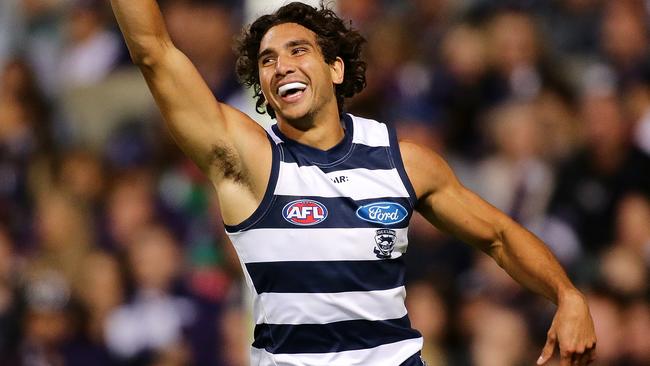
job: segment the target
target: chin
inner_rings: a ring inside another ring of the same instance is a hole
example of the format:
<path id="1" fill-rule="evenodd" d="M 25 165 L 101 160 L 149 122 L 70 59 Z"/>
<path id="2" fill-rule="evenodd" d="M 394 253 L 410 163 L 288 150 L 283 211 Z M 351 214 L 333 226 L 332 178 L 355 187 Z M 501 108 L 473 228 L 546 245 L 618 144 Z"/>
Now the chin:
<path id="1" fill-rule="evenodd" d="M 284 120 L 288 122 L 292 122 L 292 125 L 294 124 L 293 122 L 299 122 L 297 123 L 306 121 L 311 120 L 311 115 L 310 111 L 302 108 L 288 108 L 278 112 L 276 110 L 276 115 L 279 116 Z"/>

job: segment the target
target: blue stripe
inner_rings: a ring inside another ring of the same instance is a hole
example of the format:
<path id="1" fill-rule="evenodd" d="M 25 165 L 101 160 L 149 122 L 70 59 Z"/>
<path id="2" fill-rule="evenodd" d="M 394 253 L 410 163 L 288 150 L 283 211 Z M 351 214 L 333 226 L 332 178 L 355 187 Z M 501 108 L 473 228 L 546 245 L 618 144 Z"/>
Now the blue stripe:
<path id="1" fill-rule="evenodd" d="M 405 268 L 401 257 L 395 259 L 360 261 L 304 261 L 247 263 L 246 267 L 257 293 L 334 293 L 354 291 L 370 291 L 391 289 L 405 285 Z"/>
<path id="2" fill-rule="evenodd" d="M 417 352 L 417 353 L 413 355 L 406 360 L 398 366 L 426 366 L 423 361 L 421 357 L 421 352 Z"/>
<path id="3" fill-rule="evenodd" d="M 255 225 L 255 229 L 266 228 L 291 229 L 332 228 L 406 228 L 412 215 L 411 204 L 408 198 L 400 198 L 396 197 L 367 199 L 356 201 L 348 197 L 336 197 L 330 198 L 310 196 L 275 196 L 272 206 L 268 211 L 267 215 L 261 218 Z M 291 223 L 283 218 L 283 209 L 287 203 L 300 199 L 305 199 L 317 201 L 326 207 L 328 214 L 325 220 L 313 226 L 302 226 Z M 359 207 L 378 202 L 392 202 L 400 204 L 407 209 L 408 213 L 405 219 L 398 223 L 389 225 L 370 222 L 363 220 L 356 215 L 356 212 Z"/>
<path id="4" fill-rule="evenodd" d="M 389 131 L 390 147 L 391 156 L 393 163 L 397 169 L 401 178 L 402 182 L 407 190 L 411 199 L 411 207 L 413 208 L 417 206 L 418 200 L 417 196 L 410 180 L 405 169 L 402 158 L 398 140 L 395 129 L 391 126 L 387 126 Z"/>
<path id="5" fill-rule="evenodd" d="M 271 128 L 276 135 L 283 141 L 283 145 L 289 150 L 296 151 L 296 154 L 307 157 L 313 162 L 332 165 L 347 158 L 352 151 L 352 140 L 354 133 L 354 124 L 350 115 L 344 114 L 342 117 L 342 122 L 345 127 L 345 133 L 343 139 L 335 146 L 327 150 L 322 150 L 299 142 L 289 138 L 281 132 L 277 124 L 272 125 Z"/>
<path id="6" fill-rule="evenodd" d="M 353 144 L 350 153 L 344 158 L 329 164 L 322 164 L 313 161 L 310 156 L 305 155 L 300 152 L 284 147 L 284 152 L 283 161 L 287 163 L 295 163 L 299 166 L 318 166 L 323 172 L 327 173 L 350 169 L 363 168 L 374 170 L 389 170 L 395 168 L 390 157 L 389 148 L 385 146 L 381 147 L 373 147 L 361 144 Z"/>
<path id="7" fill-rule="evenodd" d="M 267 137 L 271 145 L 272 155 L 272 163 L 270 175 L 266 190 L 263 198 L 256 210 L 251 215 L 251 216 L 239 224 L 235 225 L 224 225 L 226 231 L 231 233 L 244 230 L 250 227 L 258 220 L 266 214 L 271 207 L 273 201 L 275 188 L 277 183 L 279 172 L 279 168 L 281 157 L 281 152 L 278 146 L 273 141 L 271 136 L 267 132 Z"/>
<path id="8" fill-rule="evenodd" d="M 397 319 L 376 321 L 360 320 L 344 321 L 326 324 L 276 325 L 272 324 L 260 324 L 255 327 L 253 347 L 262 348 L 271 353 L 278 354 L 317 353 L 329 353 L 372 348 L 385 344 L 421 337 L 418 332 L 410 328 L 410 322 L 407 316 Z"/>

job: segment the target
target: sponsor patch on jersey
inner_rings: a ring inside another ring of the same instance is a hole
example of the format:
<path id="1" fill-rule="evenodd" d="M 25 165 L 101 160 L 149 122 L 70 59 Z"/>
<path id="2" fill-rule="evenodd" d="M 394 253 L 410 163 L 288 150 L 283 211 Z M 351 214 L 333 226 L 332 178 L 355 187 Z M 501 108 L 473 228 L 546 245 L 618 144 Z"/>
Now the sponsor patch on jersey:
<path id="1" fill-rule="evenodd" d="M 302 199 L 290 202 L 283 207 L 282 214 L 285 220 L 293 224 L 301 226 L 306 226 L 315 225 L 325 220 L 328 215 L 328 211 L 324 204 L 314 200 Z"/>
<path id="2" fill-rule="evenodd" d="M 404 220 L 408 215 L 408 211 L 400 204 L 393 202 L 376 202 L 370 204 L 364 205 L 358 208 L 356 212 L 357 217 L 369 222 L 389 225 L 398 223 Z"/>

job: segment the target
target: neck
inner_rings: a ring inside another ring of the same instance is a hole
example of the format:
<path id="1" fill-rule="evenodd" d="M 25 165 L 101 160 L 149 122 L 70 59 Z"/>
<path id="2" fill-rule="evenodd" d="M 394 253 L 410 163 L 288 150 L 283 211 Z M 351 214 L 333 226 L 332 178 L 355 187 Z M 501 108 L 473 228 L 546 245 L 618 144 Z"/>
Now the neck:
<path id="1" fill-rule="evenodd" d="M 338 144 L 344 138 L 345 132 L 341 123 L 337 106 L 335 110 L 328 113 L 320 113 L 316 115 L 306 116 L 298 120 L 289 120 L 278 116 L 278 126 L 284 135 L 291 139 L 300 143 L 306 145 L 322 150 L 328 150 Z"/>
<path id="2" fill-rule="evenodd" d="M 621 164 L 622 160 L 625 159 L 626 152 L 626 148 L 623 146 L 607 149 L 595 149 L 593 152 L 593 157 L 592 161 L 597 170 L 602 173 L 611 173 L 618 169 Z"/>

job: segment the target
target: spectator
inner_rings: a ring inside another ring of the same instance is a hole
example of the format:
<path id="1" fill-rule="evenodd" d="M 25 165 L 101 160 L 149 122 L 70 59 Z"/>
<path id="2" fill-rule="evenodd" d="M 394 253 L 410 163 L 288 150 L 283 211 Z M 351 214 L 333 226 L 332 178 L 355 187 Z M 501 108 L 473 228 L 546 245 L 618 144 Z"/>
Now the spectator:
<path id="1" fill-rule="evenodd" d="M 19 266 L 19 259 L 14 250 L 14 244 L 11 240 L 8 230 L 4 227 L 0 225 L 0 363 L 7 366 L 11 360 L 17 356 L 17 350 L 22 332 L 21 324 L 24 310 L 22 295 L 22 285 L 20 281 L 21 272 Z"/>
<path id="2" fill-rule="evenodd" d="M 66 282 L 66 286 L 71 287 L 75 291 L 79 289 L 82 278 L 79 263 L 82 263 L 95 243 L 93 223 L 85 205 L 64 192 L 53 189 L 39 194 L 35 225 L 37 229 L 38 237 L 37 245 L 28 266 L 36 271 L 45 270 L 53 270 L 59 273 Z"/>
<path id="3" fill-rule="evenodd" d="M 648 61 L 643 68 L 641 77 L 630 82 L 624 90 L 623 96 L 627 102 L 627 106 L 630 114 L 634 122 L 633 133 L 633 138 L 636 145 L 647 154 L 650 155 L 650 61 Z"/>
<path id="4" fill-rule="evenodd" d="M 8 62 L 0 75 L 0 220 L 5 222 L 12 234 L 20 239 L 21 244 L 31 239 L 28 231 L 30 219 L 33 214 L 33 183 L 39 182 L 33 175 L 42 175 L 43 181 L 48 180 L 51 173 L 51 167 L 55 154 L 53 141 L 55 137 L 50 124 L 49 107 L 37 84 L 30 67 L 24 60 L 17 58 Z"/>
<path id="5" fill-rule="evenodd" d="M 544 29 L 549 41 L 549 46 L 553 47 L 557 54 L 570 57 L 569 62 L 580 64 L 596 57 L 599 50 L 599 27 L 603 12 L 603 6 L 605 2 L 598 0 L 563 0 L 550 2 L 542 18 Z"/>
<path id="6" fill-rule="evenodd" d="M 514 365 L 530 363 L 536 357 L 529 354 L 530 348 L 528 334 L 523 315 L 514 310 L 495 306 L 488 302 L 482 309 L 478 310 L 471 325 L 472 335 L 471 357 L 474 365 L 481 366 Z"/>
<path id="7" fill-rule="evenodd" d="M 64 89 L 75 88 L 95 84 L 102 80 L 112 71 L 119 61 L 122 46 L 119 38 L 107 28 L 102 11 L 106 4 L 99 0 L 73 0 L 69 14 L 64 25 L 66 32 L 65 42 L 60 64 L 59 75 L 61 84 Z"/>
<path id="8" fill-rule="evenodd" d="M 623 321 L 621 307 L 614 298 L 603 294 L 593 294 L 589 296 L 590 310 L 593 318 L 597 337 L 599 341 L 599 352 L 597 365 L 614 365 L 622 362 L 625 339 L 622 325 Z"/>
<path id="9" fill-rule="evenodd" d="M 97 209 L 103 196 L 106 185 L 106 175 L 104 167 L 99 158 L 91 152 L 83 149 L 67 151 L 61 158 L 58 171 L 58 184 L 66 189 L 71 195 L 87 204 L 93 209 Z"/>
<path id="10" fill-rule="evenodd" d="M 167 362 L 171 365 L 181 365 L 189 363 L 207 365 L 216 363 L 219 350 L 209 347 L 204 341 L 212 336 L 213 345 L 216 345 L 217 324 L 213 314 L 206 313 L 204 308 L 194 299 L 187 296 L 182 287 L 177 288 L 182 274 L 181 259 L 178 252 L 179 246 L 169 231 L 156 224 L 138 230 L 127 248 L 129 272 L 133 275 L 134 290 L 131 299 L 128 303 L 117 308 L 107 319 L 106 332 L 106 339 L 110 351 L 122 359 L 146 365 Z M 202 344 L 200 348 L 193 346 Z"/>
<path id="11" fill-rule="evenodd" d="M 429 366 L 440 366 L 449 364 L 448 356 L 445 347 L 445 343 L 449 325 L 447 320 L 449 316 L 445 303 L 440 294 L 432 284 L 425 281 L 411 282 L 407 294 L 407 299 L 406 304 L 413 327 L 419 331 L 425 339 L 422 351 L 422 356 Z"/>
<path id="12" fill-rule="evenodd" d="M 554 173 L 548 163 L 543 159 L 544 149 L 547 145 L 547 135 L 538 116 L 539 105 L 529 102 L 511 102 L 495 109 L 491 114 L 489 129 L 491 139 L 495 144 L 495 152 L 484 159 L 476 166 L 476 192 L 542 238 L 551 248 L 560 261 L 566 265 L 573 264 L 581 252 L 580 243 L 572 230 L 560 221 L 545 215 L 555 181 Z"/>
<path id="13" fill-rule="evenodd" d="M 650 60 L 648 47 L 649 41 L 646 19 L 647 15 L 642 2 L 631 0 L 622 0 L 624 1 L 606 2 L 601 28 L 601 43 L 604 59 L 613 67 L 621 81 L 622 85 L 626 85 L 641 76 L 644 64 Z"/>
<path id="14" fill-rule="evenodd" d="M 70 289 L 65 279 L 58 272 L 50 270 L 32 272 L 27 281 L 25 292 L 27 307 L 23 325 L 24 334 L 18 349 L 17 358 L 9 362 L 9 366 L 30 365 L 62 365 L 66 364 L 64 348 L 69 339 L 73 326 L 71 315 Z"/>
<path id="15" fill-rule="evenodd" d="M 441 40 L 441 62 L 437 69 L 433 70 L 431 82 L 428 92 L 421 103 L 430 110 L 430 121 L 439 125 L 444 137 L 444 141 L 450 153 L 466 158 L 474 159 L 485 150 L 486 141 L 482 139 L 480 132 L 481 115 L 494 103 L 493 93 L 487 75 L 487 48 L 485 44 L 485 34 L 477 27 L 468 23 L 460 23 L 452 26 Z"/>
<path id="16" fill-rule="evenodd" d="M 650 225 L 646 224 L 650 221 L 650 200 L 645 196 L 633 193 L 626 196 L 619 203 L 616 221 L 616 232 L 617 244 L 626 248 L 635 256 L 644 260 L 646 267 L 650 268 Z"/>
<path id="17" fill-rule="evenodd" d="M 650 185 L 650 175 L 645 172 L 650 171 L 650 158 L 632 145 L 630 137 L 630 124 L 626 119 L 619 101 L 614 94 L 586 94 L 582 100 L 581 112 L 585 142 L 584 148 L 569 159 L 559 172 L 557 186 L 551 206 L 551 212 L 567 222 L 577 233 L 584 248 L 592 256 L 614 239 L 615 204 L 628 192 L 637 189 L 647 189 Z"/>
<path id="18" fill-rule="evenodd" d="M 603 253 L 601 257 L 601 263 L 600 268 L 603 284 L 611 293 L 615 294 L 624 299 L 643 297 L 648 291 L 648 273 L 643 258 L 626 248 L 619 246 L 614 246 Z"/>
<path id="19" fill-rule="evenodd" d="M 650 304 L 647 300 L 637 299 L 627 306 L 624 311 L 624 321 L 623 326 L 625 334 L 625 343 L 623 347 L 627 364 L 633 365 L 645 365 L 650 359 Z"/>
<path id="20" fill-rule="evenodd" d="M 412 56 L 412 52 L 408 38 L 402 25 L 401 19 L 395 18 L 368 25 L 368 33 L 366 50 L 367 58 L 367 87 L 350 101 L 349 109 L 351 113 L 356 113 L 360 115 L 374 115 L 386 118 L 394 118 L 394 104 L 398 104 L 407 89 L 417 87 L 413 85 L 400 85 L 399 79 L 403 70 L 402 69 Z M 386 47 L 392 48 L 393 52 L 385 53 Z M 406 86 L 407 88 L 400 88 Z"/>
<path id="21" fill-rule="evenodd" d="M 239 27 L 239 20 L 236 11 L 228 5 L 228 1 L 180 0 L 171 0 L 165 2 L 163 9 L 169 32 L 176 45 L 190 58 L 219 100 L 227 101 L 238 91 L 239 87 L 234 71 L 234 61 L 231 50 L 231 43 L 236 31 Z"/>
<path id="22" fill-rule="evenodd" d="M 109 255 L 101 252 L 93 252 L 88 255 L 84 261 L 81 270 L 83 281 L 78 291 L 74 297 L 79 306 L 76 316 L 74 333 L 71 334 L 70 339 L 65 348 L 66 366 L 82 366 L 90 364 L 100 366 L 110 366 L 119 365 L 118 360 L 109 353 L 104 338 L 107 317 L 124 299 L 124 292 L 121 271 L 116 259 Z"/>
<path id="23" fill-rule="evenodd" d="M 134 241 L 134 237 L 139 229 L 154 222 L 156 217 L 155 194 L 151 173 L 146 171 L 135 171 L 126 172 L 115 178 L 108 194 L 106 205 L 107 245 L 110 248 L 118 250 L 124 249 Z"/>

